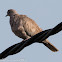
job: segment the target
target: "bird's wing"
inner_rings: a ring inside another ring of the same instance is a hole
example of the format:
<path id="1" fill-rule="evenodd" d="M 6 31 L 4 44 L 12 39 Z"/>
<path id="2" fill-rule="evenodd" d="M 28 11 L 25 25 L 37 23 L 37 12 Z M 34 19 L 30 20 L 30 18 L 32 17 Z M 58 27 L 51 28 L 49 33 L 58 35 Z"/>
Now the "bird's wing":
<path id="1" fill-rule="evenodd" d="M 27 35 L 32 36 L 33 36 L 38 33 L 42 31 L 42 29 L 36 24 L 34 20 L 31 19 L 26 16 L 23 18 L 23 25 L 24 29 L 27 34 Z"/>

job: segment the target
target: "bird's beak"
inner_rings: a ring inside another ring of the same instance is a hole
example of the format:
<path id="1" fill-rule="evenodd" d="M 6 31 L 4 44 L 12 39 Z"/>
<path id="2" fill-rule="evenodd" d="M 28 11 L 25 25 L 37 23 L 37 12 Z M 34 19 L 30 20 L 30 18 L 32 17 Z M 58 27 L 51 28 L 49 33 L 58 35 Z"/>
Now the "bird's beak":
<path id="1" fill-rule="evenodd" d="M 7 17 L 9 15 L 4 16 Z"/>

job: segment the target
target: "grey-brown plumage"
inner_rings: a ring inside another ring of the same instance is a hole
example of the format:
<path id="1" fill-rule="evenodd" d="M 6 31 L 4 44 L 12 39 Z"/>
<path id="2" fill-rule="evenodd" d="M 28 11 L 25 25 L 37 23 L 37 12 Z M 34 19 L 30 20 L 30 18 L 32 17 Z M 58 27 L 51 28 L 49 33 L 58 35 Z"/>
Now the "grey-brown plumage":
<path id="1" fill-rule="evenodd" d="M 38 33 L 42 31 L 42 29 L 36 24 L 34 20 L 31 19 L 25 15 L 19 15 L 15 10 L 11 9 L 9 11 L 8 9 L 7 16 L 10 16 L 10 22 L 11 28 L 15 35 L 25 40 L 26 39 L 31 38 L 29 37 L 33 36 Z M 46 46 L 52 51 L 55 52 L 59 50 L 55 47 L 46 39 L 47 40 L 43 40 L 45 41 L 39 43 L 42 43 Z M 39 41 L 38 40 L 38 42 L 39 42 Z"/>

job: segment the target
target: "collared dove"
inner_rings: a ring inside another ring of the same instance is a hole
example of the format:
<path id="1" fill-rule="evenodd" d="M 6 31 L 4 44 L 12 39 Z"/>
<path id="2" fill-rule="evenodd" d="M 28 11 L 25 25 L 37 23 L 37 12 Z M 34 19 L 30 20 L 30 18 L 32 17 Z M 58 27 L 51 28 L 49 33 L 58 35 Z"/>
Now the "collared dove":
<path id="1" fill-rule="evenodd" d="M 35 22 L 35 21 L 25 15 L 19 15 L 15 10 L 11 9 L 10 8 L 7 12 L 7 15 L 5 16 L 10 16 L 10 23 L 12 31 L 15 35 L 25 40 L 29 39 L 30 38 L 36 34 L 42 31 L 42 30 Z M 38 43 L 42 43 L 52 51 L 55 52 L 59 50 L 54 46 L 46 39 L 47 40 L 45 40 L 41 42 L 37 41 Z M 40 39 L 40 41 L 41 41 L 41 40 Z"/>

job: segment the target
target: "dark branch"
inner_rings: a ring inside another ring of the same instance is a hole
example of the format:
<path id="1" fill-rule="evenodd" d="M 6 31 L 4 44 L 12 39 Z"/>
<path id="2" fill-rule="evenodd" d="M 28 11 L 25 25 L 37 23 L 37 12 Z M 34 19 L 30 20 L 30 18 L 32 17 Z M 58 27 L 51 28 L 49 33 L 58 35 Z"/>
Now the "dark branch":
<path id="1" fill-rule="evenodd" d="M 50 36 L 55 34 L 61 31 L 62 29 L 62 22 L 60 23 L 56 26 L 54 28 L 43 31 L 35 35 L 29 39 L 16 44 L 8 48 L 4 51 L 1 53 L 0 54 L 0 59 L 2 59 L 10 55 L 16 54 L 16 53 L 20 52 L 23 48 L 27 46 L 40 40 L 42 41 L 46 39 Z"/>

